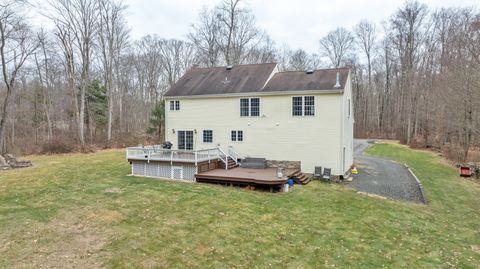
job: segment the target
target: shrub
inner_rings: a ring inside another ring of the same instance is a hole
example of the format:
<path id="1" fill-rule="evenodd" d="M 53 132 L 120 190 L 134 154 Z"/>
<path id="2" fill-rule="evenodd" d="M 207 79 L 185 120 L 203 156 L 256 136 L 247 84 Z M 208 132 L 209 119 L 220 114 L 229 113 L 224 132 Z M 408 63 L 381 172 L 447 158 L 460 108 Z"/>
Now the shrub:
<path id="1" fill-rule="evenodd" d="M 47 142 L 42 145 L 42 148 L 41 153 L 44 154 L 53 154 L 64 153 L 68 153 L 72 152 L 74 148 L 73 149 L 72 143 L 68 143 L 64 141 L 56 139 L 57 140 L 52 140 Z"/>

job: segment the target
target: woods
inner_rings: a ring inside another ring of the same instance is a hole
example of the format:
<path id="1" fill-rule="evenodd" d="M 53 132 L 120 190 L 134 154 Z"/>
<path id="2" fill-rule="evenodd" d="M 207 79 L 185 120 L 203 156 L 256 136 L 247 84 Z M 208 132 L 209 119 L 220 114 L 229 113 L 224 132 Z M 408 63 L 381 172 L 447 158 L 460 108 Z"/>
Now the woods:
<path id="1" fill-rule="evenodd" d="M 192 20 L 190 29 L 184 40 L 168 39 L 155 35 L 147 35 L 138 40 L 132 40 L 126 17 L 129 8 L 120 0 L 48 0 L 46 6 L 38 7 L 26 1 L 2 0 L 0 6 L 0 53 L 2 68 L 0 131 L 1 152 L 27 153 L 68 151 L 93 145 L 104 147 L 134 145 L 151 140 L 163 140 L 163 94 L 190 68 L 197 66 L 214 66 L 274 62 L 278 62 L 280 71 L 349 66 L 353 76 L 355 125 L 355 136 L 399 139 L 404 143 L 420 147 L 449 148 L 456 159 L 466 160 L 470 149 L 480 146 L 480 12 L 471 7 L 432 9 L 419 2 L 407 1 L 379 25 L 364 19 L 348 28 L 331 29 L 325 36 L 317 36 L 318 50 L 308 52 L 301 48 L 291 48 L 280 41 L 274 42 L 266 30 L 258 26 L 252 11 L 244 0 L 219 0 L 217 5 L 199 10 L 198 17 Z M 37 15 L 51 22 L 52 28 L 39 28 L 23 12 L 34 7 Z"/>
<path id="2" fill-rule="evenodd" d="M 417 146 L 443 148 L 446 144 L 450 147 L 461 146 L 462 150 L 453 158 L 465 161 L 471 146 L 478 146 L 480 131 L 480 66 L 478 60 L 480 42 L 480 16 L 478 11 L 468 8 L 430 10 L 424 5 L 417 2 L 407 2 L 404 7 L 392 15 L 384 29 L 384 37 L 379 39 L 374 27 L 366 27 L 361 23 L 355 28 L 365 61 L 358 60 L 358 55 L 352 58 L 350 65 L 356 77 L 355 81 L 356 135 L 367 137 L 383 137 L 399 139 L 406 144 Z"/>

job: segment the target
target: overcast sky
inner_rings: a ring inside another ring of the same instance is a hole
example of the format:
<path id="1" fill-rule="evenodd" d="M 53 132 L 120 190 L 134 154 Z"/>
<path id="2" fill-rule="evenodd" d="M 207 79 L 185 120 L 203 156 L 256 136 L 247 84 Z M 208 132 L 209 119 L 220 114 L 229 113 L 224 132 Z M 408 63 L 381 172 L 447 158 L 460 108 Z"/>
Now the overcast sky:
<path id="1" fill-rule="evenodd" d="M 286 44 L 294 49 L 303 48 L 311 52 L 318 50 L 318 40 L 329 31 L 341 26 L 349 29 L 362 19 L 368 19 L 379 24 L 386 19 L 397 9 L 404 4 L 405 0 L 273 0 L 244 0 L 255 15 L 258 25 L 269 33 L 269 34 L 278 45 Z M 156 34 L 162 37 L 183 39 L 189 31 L 191 24 L 195 22 L 199 11 L 203 6 L 212 7 L 221 0 L 124 0 L 129 7 L 127 11 L 128 24 L 131 29 L 132 38 L 137 39 L 148 34 Z M 459 6 L 471 6 L 480 7 L 480 0 L 425 0 L 421 2 L 432 8 Z"/>

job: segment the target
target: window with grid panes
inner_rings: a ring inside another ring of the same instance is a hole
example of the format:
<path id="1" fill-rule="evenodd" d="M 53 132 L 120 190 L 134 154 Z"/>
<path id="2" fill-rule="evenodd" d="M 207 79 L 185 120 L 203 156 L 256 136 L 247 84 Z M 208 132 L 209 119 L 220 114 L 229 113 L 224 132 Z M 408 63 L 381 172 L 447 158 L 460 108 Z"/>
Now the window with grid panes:
<path id="1" fill-rule="evenodd" d="M 212 143 L 213 141 L 213 131 L 211 130 L 203 130 L 203 142 L 206 143 Z"/>

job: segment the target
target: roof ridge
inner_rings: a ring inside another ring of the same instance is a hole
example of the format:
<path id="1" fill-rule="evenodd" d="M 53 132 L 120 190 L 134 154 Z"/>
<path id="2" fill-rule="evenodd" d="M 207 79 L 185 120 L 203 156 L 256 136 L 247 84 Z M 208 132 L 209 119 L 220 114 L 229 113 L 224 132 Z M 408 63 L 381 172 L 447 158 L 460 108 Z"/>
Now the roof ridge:
<path id="1" fill-rule="evenodd" d="M 269 65 L 273 64 L 277 65 L 279 63 L 274 62 L 271 62 L 267 63 L 260 63 L 246 64 L 232 65 L 233 67 L 244 66 L 264 65 Z M 224 65 L 220 66 L 204 67 L 196 66 L 192 66 L 191 70 L 192 69 L 211 69 L 220 68 L 224 68 L 229 65 Z"/>
<path id="2" fill-rule="evenodd" d="M 313 69 L 314 73 L 316 71 L 325 71 L 336 70 L 340 70 L 351 69 L 347 67 L 341 67 L 339 68 L 331 68 L 317 69 Z M 282 73 L 297 72 L 304 73 L 308 70 L 287 70 L 285 71 L 280 71 L 276 73 L 279 74 L 277 73 Z"/>

